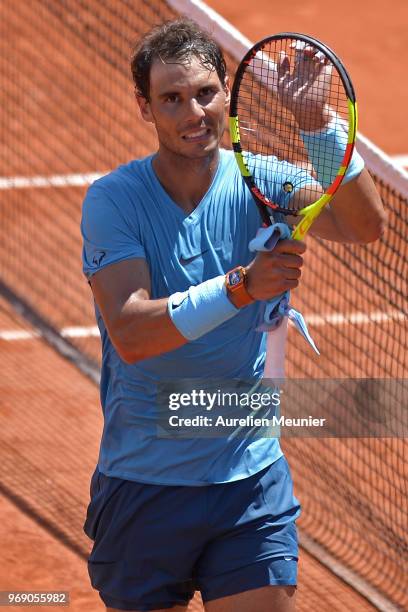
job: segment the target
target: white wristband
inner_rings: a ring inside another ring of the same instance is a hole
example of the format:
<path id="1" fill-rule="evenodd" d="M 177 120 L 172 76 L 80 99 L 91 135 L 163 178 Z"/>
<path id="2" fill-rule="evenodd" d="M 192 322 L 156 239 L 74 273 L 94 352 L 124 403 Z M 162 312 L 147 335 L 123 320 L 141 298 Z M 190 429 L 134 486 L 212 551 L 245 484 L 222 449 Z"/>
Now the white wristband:
<path id="1" fill-rule="evenodd" d="M 240 310 L 234 306 L 227 296 L 225 286 L 225 276 L 222 275 L 206 281 L 196 286 L 192 286 L 186 291 L 173 294 L 169 297 L 168 304 L 168 309 L 169 315 L 174 324 L 183 336 L 189 340 L 195 340 L 214 329 L 237 314 Z"/>
<path id="2" fill-rule="evenodd" d="M 317 178 L 320 184 L 326 189 L 332 183 L 335 178 L 342 161 L 346 149 L 348 138 L 347 128 L 344 121 L 338 116 L 334 115 L 325 129 L 313 132 L 300 131 L 301 136 L 313 165 L 317 173 Z M 364 160 L 355 148 L 351 160 L 342 183 L 346 183 L 360 174 L 364 168 Z"/>

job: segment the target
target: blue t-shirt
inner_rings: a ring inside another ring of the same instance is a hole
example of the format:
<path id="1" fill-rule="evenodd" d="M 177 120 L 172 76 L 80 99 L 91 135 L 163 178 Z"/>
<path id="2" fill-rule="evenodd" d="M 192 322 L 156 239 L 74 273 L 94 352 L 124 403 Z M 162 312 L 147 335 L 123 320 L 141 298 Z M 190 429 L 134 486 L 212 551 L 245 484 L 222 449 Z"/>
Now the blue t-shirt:
<path id="1" fill-rule="evenodd" d="M 262 375 L 265 356 L 265 336 L 255 330 L 259 319 L 260 303 L 255 303 L 240 310 L 237 315 L 214 330 L 178 349 L 132 364 L 125 363 L 112 345 L 101 315 L 95 306 L 102 344 L 101 398 L 104 420 L 98 468 L 104 474 L 125 479 L 157 484 L 198 486 L 241 479 L 250 476 L 278 459 L 282 455 L 278 439 L 273 437 L 255 437 L 252 429 L 248 429 L 248 435 L 192 438 L 165 437 L 158 433 L 158 386 L 163 381 L 176 381 L 180 379 L 228 379 L 259 379 Z M 254 257 L 247 247 L 260 225 L 260 217 L 251 195 L 243 181 L 231 152 L 221 150 L 217 172 L 208 191 L 193 212 L 187 215 L 170 197 L 159 182 L 152 165 L 153 156 L 129 162 L 97 181 L 89 188 L 84 202 L 81 228 L 83 237 L 83 271 L 88 278 L 108 265 L 132 258 L 146 258 L 150 270 L 152 299 L 165 297 L 228 271 L 238 265 L 247 265 Z M 294 179 L 290 164 L 282 163 L 274 178 L 272 199 L 284 206 L 296 189 L 306 183 L 304 174 Z M 295 185 L 291 195 L 284 186 L 289 180 Z"/>

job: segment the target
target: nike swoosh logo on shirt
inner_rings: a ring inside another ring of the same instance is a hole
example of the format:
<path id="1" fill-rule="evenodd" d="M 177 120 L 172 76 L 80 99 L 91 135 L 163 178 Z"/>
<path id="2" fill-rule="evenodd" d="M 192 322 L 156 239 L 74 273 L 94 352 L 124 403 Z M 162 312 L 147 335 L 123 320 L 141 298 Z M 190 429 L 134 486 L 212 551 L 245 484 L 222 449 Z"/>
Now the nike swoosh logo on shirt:
<path id="1" fill-rule="evenodd" d="M 181 264 L 182 265 L 186 265 L 192 262 L 193 261 L 197 258 L 201 256 L 209 250 L 208 248 L 201 252 L 194 255 L 186 258 L 182 256 L 180 256 L 179 261 Z"/>

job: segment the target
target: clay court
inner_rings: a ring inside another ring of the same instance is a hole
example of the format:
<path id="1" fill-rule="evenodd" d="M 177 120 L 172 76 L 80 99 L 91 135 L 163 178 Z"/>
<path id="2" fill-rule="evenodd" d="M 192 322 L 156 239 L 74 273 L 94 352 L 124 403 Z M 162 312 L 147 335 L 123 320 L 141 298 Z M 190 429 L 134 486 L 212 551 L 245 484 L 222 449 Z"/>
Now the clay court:
<path id="1" fill-rule="evenodd" d="M 164 2 L 105 0 L 31 0 L 15 3 L 5 0 L 0 5 L 0 96 L 2 112 L 0 128 L 1 187 L 0 192 L 0 285 L 0 410 L 1 418 L 0 537 L 1 545 L 0 591 L 69 591 L 71 611 L 104 611 L 99 595 L 90 587 L 85 560 L 91 544 L 81 530 L 88 500 L 89 480 L 97 460 L 102 421 L 94 364 L 99 362 L 100 350 L 89 289 L 81 273 L 80 204 L 92 174 L 106 172 L 129 159 L 147 154 L 155 145 L 153 134 L 139 119 L 134 103 L 128 66 L 129 46 L 144 18 L 149 24 L 173 15 Z M 299 611 L 404 610 L 407 604 L 404 582 L 406 578 L 407 478 L 407 440 L 403 438 L 288 440 L 283 441 L 294 475 L 296 492 L 305 509 L 300 525 L 304 546 L 300 557 Z M 408 378 L 406 284 L 408 269 L 406 247 L 407 203 L 391 185 L 378 182 L 390 209 L 390 227 L 383 242 L 358 249 L 316 243 L 309 251 L 302 289 L 295 298 L 303 313 L 315 322 L 310 325 L 323 357 L 313 357 L 295 336 L 290 337 L 288 376 Z M 389 7 L 376 0 L 345 0 L 342 5 L 322 0 L 275 2 L 258 0 L 254 12 L 246 14 L 244 1 L 211 0 L 209 4 L 252 41 L 274 32 L 291 30 L 310 34 L 325 41 L 340 55 L 353 77 L 359 102 L 360 131 L 389 155 L 408 154 L 404 100 L 408 99 L 406 34 L 408 7 L 406 0 L 393 0 Z M 201 609 L 197 600 L 190 610 Z"/>

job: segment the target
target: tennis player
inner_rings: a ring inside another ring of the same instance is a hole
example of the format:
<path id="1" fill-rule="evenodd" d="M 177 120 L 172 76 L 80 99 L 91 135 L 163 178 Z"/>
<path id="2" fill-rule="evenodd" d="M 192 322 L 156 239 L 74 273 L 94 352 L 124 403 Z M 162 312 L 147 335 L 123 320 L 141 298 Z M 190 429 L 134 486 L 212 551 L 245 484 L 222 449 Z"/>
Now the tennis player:
<path id="1" fill-rule="evenodd" d="M 218 45 L 192 21 L 179 19 L 154 28 L 137 43 L 131 63 L 137 101 L 143 120 L 152 124 L 157 132 L 158 151 L 148 157 L 129 162 L 96 182 L 89 189 L 82 208 L 83 267 L 93 291 L 102 343 L 101 399 L 104 421 L 99 460 L 91 484 L 91 498 L 84 530 L 95 541 L 89 560 L 90 577 L 108 610 L 185 610 L 195 590 L 200 590 L 208 612 L 289 612 L 295 610 L 298 552 L 295 522 L 300 510 L 285 457 L 276 438 L 256 436 L 253 430 L 236 435 L 197 437 L 162 435 L 158 426 L 158 388 L 163 381 L 173 384 L 166 411 L 177 416 L 177 406 L 192 404 L 208 417 L 212 399 L 203 392 L 211 379 L 261 379 L 265 360 L 265 334 L 256 331 L 262 301 L 299 286 L 305 243 L 283 239 L 271 253 L 252 254 L 247 247 L 260 225 L 259 213 L 229 151 L 220 148 L 229 96 L 225 63 Z M 367 171 L 361 168 L 357 176 L 340 188 L 330 209 L 324 212 L 314 225 L 314 233 L 329 240 L 365 243 L 379 238 L 384 222 L 382 205 Z M 300 197 L 307 186 L 283 165 L 273 198 L 282 205 L 292 197 Z M 203 387 L 183 396 L 181 379 L 201 379 Z M 294 187 L 290 194 L 282 187 L 289 179 Z"/>

